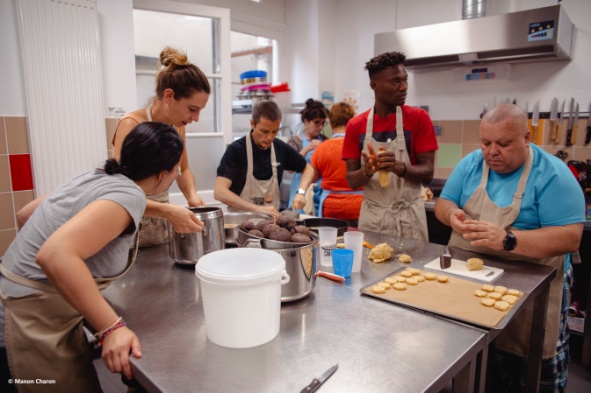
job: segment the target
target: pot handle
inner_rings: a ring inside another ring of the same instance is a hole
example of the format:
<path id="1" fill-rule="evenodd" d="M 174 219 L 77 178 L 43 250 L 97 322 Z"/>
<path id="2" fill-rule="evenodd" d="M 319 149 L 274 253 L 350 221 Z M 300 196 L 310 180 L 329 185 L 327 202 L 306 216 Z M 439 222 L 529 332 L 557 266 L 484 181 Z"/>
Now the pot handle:
<path id="1" fill-rule="evenodd" d="M 290 282 L 290 277 L 286 271 L 287 270 L 283 270 L 281 276 L 281 284 L 284 285 Z"/>
<path id="2" fill-rule="evenodd" d="M 251 247 L 251 243 L 253 248 L 263 248 L 261 243 L 261 239 L 257 239 L 249 238 L 243 243 L 236 242 L 239 247 Z"/>

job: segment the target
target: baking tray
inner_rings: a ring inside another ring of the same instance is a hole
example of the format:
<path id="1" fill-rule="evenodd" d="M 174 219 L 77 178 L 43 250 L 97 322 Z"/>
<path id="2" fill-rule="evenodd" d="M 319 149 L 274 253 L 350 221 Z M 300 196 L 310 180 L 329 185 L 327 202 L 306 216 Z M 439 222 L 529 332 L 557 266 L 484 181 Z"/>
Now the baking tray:
<path id="1" fill-rule="evenodd" d="M 394 289 L 387 289 L 385 294 L 374 294 L 371 289 L 376 284 L 407 269 L 407 267 L 402 267 L 385 276 L 360 290 L 361 294 L 406 307 L 442 316 L 488 329 L 496 327 L 503 318 L 516 307 L 520 306 L 524 298 L 523 294 L 507 311 L 501 311 L 494 308 L 481 305 L 481 298 L 474 296 L 474 290 L 482 288 L 483 283 L 468 280 L 440 272 L 435 274 L 448 276 L 448 283 L 441 283 L 437 281 L 425 281 L 414 286 L 408 284 L 405 291 L 398 291 Z M 423 276 L 427 271 L 420 269 Z"/>

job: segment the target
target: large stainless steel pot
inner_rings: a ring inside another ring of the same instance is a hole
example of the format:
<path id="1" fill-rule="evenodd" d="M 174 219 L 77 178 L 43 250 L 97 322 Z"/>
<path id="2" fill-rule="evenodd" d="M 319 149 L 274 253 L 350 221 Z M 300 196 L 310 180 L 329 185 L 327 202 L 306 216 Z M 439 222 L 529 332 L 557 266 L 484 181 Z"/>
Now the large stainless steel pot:
<path id="1" fill-rule="evenodd" d="M 170 256 L 176 263 L 183 264 L 196 264 L 200 257 L 213 251 L 224 249 L 225 239 L 223 217 L 223 213 L 221 209 L 217 207 L 193 207 L 189 208 L 203 224 L 203 228 L 202 232 L 190 233 L 177 233 L 169 222 L 169 252 Z"/>
<path id="2" fill-rule="evenodd" d="M 272 216 L 267 214 L 251 212 L 227 212 L 223 214 L 225 237 L 225 243 L 227 247 L 236 246 L 236 241 L 238 237 L 238 226 L 244 222 L 250 220 L 257 222 L 261 220 L 272 219 Z"/>
<path id="3" fill-rule="evenodd" d="M 287 302 L 297 300 L 309 295 L 315 286 L 315 278 L 317 255 L 315 246 L 318 242 L 318 236 L 314 233 L 310 234 L 313 240 L 311 243 L 294 243 L 277 241 L 256 237 L 238 229 L 239 233 L 237 243 L 238 247 L 258 247 L 271 250 L 281 255 L 285 261 L 285 269 L 290 278 L 289 283 L 282 285 L 281 294 L 281 302 Z"/>

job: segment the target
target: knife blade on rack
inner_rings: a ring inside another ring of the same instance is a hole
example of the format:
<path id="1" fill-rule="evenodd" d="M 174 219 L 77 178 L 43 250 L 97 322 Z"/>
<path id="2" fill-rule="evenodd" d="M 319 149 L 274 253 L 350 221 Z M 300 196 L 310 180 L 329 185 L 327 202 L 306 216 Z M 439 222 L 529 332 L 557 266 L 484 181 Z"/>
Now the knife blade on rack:
<path id="1" fill-rule="evenodd" d="M 532 125 L 532 135 L 531 139 L 534 144 L 541 144 L 537 142 L 538 134 L 539 112 L 539 99 L 535 104 L 533 110 L 531 125 Z"/>
<path id="2" fill-rule="evenodd" d="M 550 140 L 555 142 L 559 142 L 555 139 L 557 139 L 557 130 L 559 126 L 558 117 L 558 100 L 555 96 L 551 102 L 551 106 L 550 119 L 549 117 L 551 127 L 551 131 Z"/>
<path id="3" fill-rule="evenodd" d="M 590 102 L 589 115 L 588 119 L 586 135 L 584 143 L 588 145 L 591 141 L 591 104 Z"/>
<path id="4" fill-rule="evenodd" d="M 576 142 L 577 130 L 578 126 L 579 114 L 579 105 L 577 102 L 574 113 L 574 117 L 572 129 L 571 141 L 571 145 L 574 145 Z"/>
<path id="5" fill-rule="evenodd" d="M 561 108 L 559 120 L 559 124 L 555 141 L 559 144 L 562 138 L 562 135 L 563 121 L 565 118 L 565 108 L 566 100 L 563 100 L 562 106 Z"/>
<path id="6" fill-rule="evenodd" d="M 320 377 L 316 378 L 314 378 L 312 382 L 310 384 L 300 391 L 300 393 L 311 393 L 316 391 L 327 379 L 331 377 L 338 368 L 338 364 L 336 364 L 323 373 Z"/>
<path id="7" fill-rule="evenodd" d="M 574 119 L 573 114 L 575 106 L 574 97 L 571 99 L 569 111 L 568 123 L 567 130 L 566 145 L 567 147 L 572 145 L 571 139 L 572 135 L 572 128 L 574 123 Z"/>

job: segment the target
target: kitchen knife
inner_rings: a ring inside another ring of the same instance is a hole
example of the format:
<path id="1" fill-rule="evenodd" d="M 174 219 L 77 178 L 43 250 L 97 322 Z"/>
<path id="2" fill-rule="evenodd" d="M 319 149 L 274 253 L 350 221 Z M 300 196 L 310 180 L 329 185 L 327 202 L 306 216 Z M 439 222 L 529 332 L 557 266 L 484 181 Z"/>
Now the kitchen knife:
<path id="1" fill-rule="evenodd" d="M 574 145 L 576 142 L 577 130 L 578 126 L 579 114 L 579 104 L 577 103 L 575 108 L 575 112 L 572 129 L 571 141 L 571 145 Z"/>
<path id="2" fill-rule="evenodd" d="M 533 143 L 538 144 L 539 144 L 537 140 L 538 133 L 539 113 L 539 99 L 535 104 L 533 110 L 531 125 L 532 125 L 532 135 L 531 139 Z"/>
<path id="3" fill-rule="evenodd" d="M 319 377 L 314 379 L 310 384 L 300 391 L 300 393 L 309 393 L 314 392 L 338 369 L 338 363 L 330 368 Z"/>
<path id="4" fill-rule="evenodd" d="M 558 100 L 555 96 L 551 103 L 550 121 L 551 127 L 551 133 L 550 140 L 552 141 L 559 142 L 556 140 L 557 136 L 557 130 L 559 125 L 558 118 Z"/>
<path id="5" fill-rule="evenodd" d="M 567 131 L 566 144 L 567 147 L 572 145 L 571 139 L 572 135 L 572 128 L 574 123 L 574 119 L 573 114 L 575 106 L 574 98 L 571 98 L 568 121 Z"/>
<path id="6" fill-rule="evenodd" d="M 561 136 L 563 124 L 562 124 L 565 117 L 565 106 L 566 100 L 564 100 L 561 107 L 559 124 L 555 141 L 556 143 L 560 143 L 562 136 Z"/>
<path id="7" fill-rule="evenodd" d="M 589 114 L 587 126 L 587 128 L 585 140 L 584 144 L 589 144 L 591 141 L 591 104 L 590 102 Z"/>

